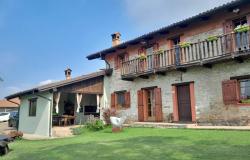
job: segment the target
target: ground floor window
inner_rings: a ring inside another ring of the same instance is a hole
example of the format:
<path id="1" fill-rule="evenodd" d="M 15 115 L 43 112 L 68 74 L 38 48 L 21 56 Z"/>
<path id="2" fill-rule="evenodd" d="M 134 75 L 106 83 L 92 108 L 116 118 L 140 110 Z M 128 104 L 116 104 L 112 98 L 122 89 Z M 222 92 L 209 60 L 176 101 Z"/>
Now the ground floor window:
<path id="1" fill-rule="evenodd" d="M 36 116 L 36 112 L 37 102 L 37 98 L 31 98 L 33 99 L 29 99 L 29 116 Z"/>
<path id="2" fill-rule="evenodd" d="M 243 103 L 250 103 L 250 79 L 244 79 L 239 81 L 240 87 L 240 101 Z"/>
<path id="3" fill-rule="evenodd" d="M 111 94 L 111 108 L 120 109 L 125 109 L 130 107 L 130 92 L 126 91 L 117 91 Z"/>
<path id="4" fill-rule="evenodd" d="M 116 101 L 117 99 L 117 107 L 120 108 L 124 108 L 125 106 L 125 91 L 121 92 L 117 92 L 116 95 L 116 99 L 117 97 Z"/>
<path id="5" fill-rule="evenodd" d="M 224 104 L 228 105 L 231 104 L 250 104 L 250 75 L 244 75 L 246 76 L 242 76 L 232 77 L 231 80 L 224 80 L 222 83 L 223 98 Z"/>

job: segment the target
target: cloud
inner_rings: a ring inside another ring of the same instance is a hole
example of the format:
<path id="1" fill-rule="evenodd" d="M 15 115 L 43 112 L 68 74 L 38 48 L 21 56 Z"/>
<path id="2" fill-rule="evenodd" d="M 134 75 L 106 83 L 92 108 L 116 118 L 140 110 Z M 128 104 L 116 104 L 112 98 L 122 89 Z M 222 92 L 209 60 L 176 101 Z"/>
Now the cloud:
<path id="1" fill-rule="evenodd" d="M 167 25 L 184 19 L 215 7 L 220 5 L 232 1 L 230 0 L 207 0 L 209 1 L 201 0 L 124 0 L 124 4 L 126 12 L 128 16 L 138 29 L 148 30 L 155 29 L 162 27 Z"/>
<path id="2" fill-rule="evenodd" d="M 55 82 L 57 81 L 55 80 L 47 79 L 49 80 L 46 80 L 39 82 L 38 86 L 39 84 L 39 86 L 44 85 Z"/>

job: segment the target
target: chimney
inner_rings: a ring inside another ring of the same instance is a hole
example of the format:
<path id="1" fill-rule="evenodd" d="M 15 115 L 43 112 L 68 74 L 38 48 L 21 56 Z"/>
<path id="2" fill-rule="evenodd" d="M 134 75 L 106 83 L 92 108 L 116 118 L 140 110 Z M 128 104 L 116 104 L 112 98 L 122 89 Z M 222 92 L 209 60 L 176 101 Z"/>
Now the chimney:
<path id="1" fill-rule="evenodd" d="M 121 34 L 118 32 L 113 33 L 115 34 L 111 34 L 112 40 L 112 46 L 115 46 L 120 44 L 121 43 L 120 36 L 121 38 Z"/>
<path id="2" fill-rule="evenodd" d="M 69 68 L 68 67 L 65 71 L 65 74 L 66 80 L 71 79 L 71 71 L 73 71 Z"/>

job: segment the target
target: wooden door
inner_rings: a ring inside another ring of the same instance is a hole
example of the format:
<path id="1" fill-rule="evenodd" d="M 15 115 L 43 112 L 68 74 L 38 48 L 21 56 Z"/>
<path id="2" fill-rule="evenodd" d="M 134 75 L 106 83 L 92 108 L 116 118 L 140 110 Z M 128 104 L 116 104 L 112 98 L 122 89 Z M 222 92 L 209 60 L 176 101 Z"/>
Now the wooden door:
<path id="1" fill-rule="evenodd" d="M 148 119 L 147 109 L 146 100 L 147 94 L 145 90 L 138 90 L 137 93 L 138 109 L 138 120 L 139 122 L 143 122 Z"/>
<path id="2" fill-rule="evenodd" d="M 155 111 L 155 121 L 158 122 L 162 122 L 163 120 L 162 104 L 161 88 L 155 88 L 154 91 Z"/>
<path id="3" fill-rule="evenodd" d="M 178 107 L 179 121 L 192 121 L 191 106 L 190 93 L 190 89 L 189 85 L 179 85 L 181 86 L 177 86 L 177 95 Z"/>

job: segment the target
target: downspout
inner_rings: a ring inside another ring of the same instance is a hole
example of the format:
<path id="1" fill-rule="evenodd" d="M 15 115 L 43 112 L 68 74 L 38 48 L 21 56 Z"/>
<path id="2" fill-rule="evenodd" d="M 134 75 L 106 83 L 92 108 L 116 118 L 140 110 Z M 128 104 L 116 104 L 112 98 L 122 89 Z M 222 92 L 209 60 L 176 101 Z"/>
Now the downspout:
<path id="1" fill-rule="evenodd" d="M 49 137 L 52 137 L 52 101 L 53 103 L 52 99 L 50 99 L 44 96 L 40 95 L 37 94 L 37 96 L 47 100 L 50 102 L 50 110 L 49 123 Z M 52 93 L 53 95 L 53 92 Z"/>
<path id="2" fill-rule="evenodd" d="M 101 53 L 100 54 L 100 58 L 105 61 L 105 62 L 108 67 L 105 69 L 110 69 L 110 65 L 106 59 L 105 59 Z"/>

